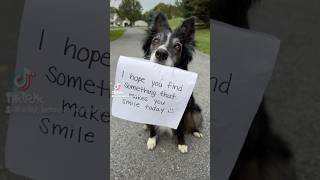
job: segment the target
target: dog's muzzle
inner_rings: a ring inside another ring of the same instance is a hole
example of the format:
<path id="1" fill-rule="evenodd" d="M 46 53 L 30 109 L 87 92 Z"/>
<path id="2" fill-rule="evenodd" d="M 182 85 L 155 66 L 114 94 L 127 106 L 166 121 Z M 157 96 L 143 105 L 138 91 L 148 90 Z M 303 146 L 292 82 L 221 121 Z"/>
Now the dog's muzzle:
<path id="1" fill-rule="evenodd" d="M 168 51 L 164 49 L 158 49 L 155 54 L 156 57 L 158 61 L 161 61 L 159 62 L 167 60 L 169 55 Z"/>

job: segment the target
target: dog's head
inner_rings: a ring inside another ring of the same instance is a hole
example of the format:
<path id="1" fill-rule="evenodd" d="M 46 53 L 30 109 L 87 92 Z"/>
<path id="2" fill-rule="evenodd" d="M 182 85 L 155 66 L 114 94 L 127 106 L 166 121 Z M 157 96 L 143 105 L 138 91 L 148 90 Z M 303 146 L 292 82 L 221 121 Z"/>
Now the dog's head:
<path id="1" fill-rule="evenodd" d="M 158 13 L 154 18 L 152 23 L 150 27 L 147 32 L 147 36 L 144 41 L 143 46 L 144 53 L 146 59 L 149 59 L 153 62 L 158 63 L 164 65 L 177 67 L 183 69 L 187 69 L 188 63 L 192 60 L 192 56 L 194 49 L 195 41 L 194 43 L 195 25 L 195 18 L 193 17 L 186 19 L 182 23 L 179 27 L 172 31 L 168 23 L 166 16 L 162 13 Z"/>

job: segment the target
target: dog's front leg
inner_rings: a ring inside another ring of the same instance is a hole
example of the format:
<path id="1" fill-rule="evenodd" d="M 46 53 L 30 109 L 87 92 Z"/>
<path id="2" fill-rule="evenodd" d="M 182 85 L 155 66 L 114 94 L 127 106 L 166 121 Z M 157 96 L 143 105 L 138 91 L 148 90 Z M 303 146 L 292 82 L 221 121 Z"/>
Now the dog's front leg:
<path id="1" fill-rule="evenodd" d="M 182 153 L 187 153 L 188 151 L 188 147 L 185 142 L 184 133 L 184 127 L 183 122 L 184 124 L 183 120 L 182 120 L 179 125 L 176 131 L 178 143 L 178 150 Z"/>
<path id="2" fill-rule="evenodd" d="M 156 144 L 156 130 L 154 125 L 147 125 L 150 132 L 150 135 L 147 142 L 147 146 L 149 150 L 151 150 L 155 148 Z"/>

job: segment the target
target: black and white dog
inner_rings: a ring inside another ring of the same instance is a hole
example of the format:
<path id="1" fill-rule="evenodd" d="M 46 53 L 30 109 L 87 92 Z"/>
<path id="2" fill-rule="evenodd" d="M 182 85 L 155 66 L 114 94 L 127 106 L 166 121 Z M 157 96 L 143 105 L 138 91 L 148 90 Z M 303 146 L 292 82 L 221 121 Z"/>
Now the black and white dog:
<path id="1" fill-rule="evenodd" d="M 179 27 L 174 30 L 171 29 L 168 23 L 166 16 L 162 13 L 158 13 L 154 18 L 150 27 L 147 31 L 146 37 L 143 43 L 144 58 L 156 63 L 168 66 L 176 67 L 184 70 L 188 70 L 188 64 L 192 61 L 195 43 L 194 39 L 195 31 L 195 18 L 193 17 L 186 19 Z M 201 109 L 195 102 L 193 95 L 191 97 L 178 127 L 177 130 L 170 129 L 177 137 L 179 151 L 185 154 L 188 150 L 188 146 L 185 142 L 184 134 L 190 133 L 199 138 L 203 136 L 199 130 L 202 120 Z M 150 151 L 156 147 L 157 135 L 161 127 L 151 125 L 147 125 L 147 129 L 151 132 L 147 143 L 147 147 Z"/>
<path id="2" fill-rule="evenodd" d="M 294 167 L 292 166 L 291 162 L 293 155 L 288 145 L 280 136 L 275 133 L 271 127 L 271 121 L 265 105 L 265 98 L 261 104 L 251 126 L 245 142 L 238 158 L 229 180 L 294 180 L 296 179 Z M 211 6 L 212 7 L 211 14 L 211 18 L 217 20 L 236 26 L 249 29 L 248 12 L 251 7 L 257 0 L 213 0 Z"/>

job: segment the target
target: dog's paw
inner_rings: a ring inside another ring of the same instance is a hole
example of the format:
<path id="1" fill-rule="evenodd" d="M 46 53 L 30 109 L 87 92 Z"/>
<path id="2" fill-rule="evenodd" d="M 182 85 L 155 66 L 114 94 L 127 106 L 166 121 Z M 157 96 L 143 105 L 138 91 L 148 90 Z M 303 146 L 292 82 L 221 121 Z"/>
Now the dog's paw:
<path id="1" fill-rule="evenodd" d="M 153 137 L 148 139 L 147 144 L 148 150 L 151 150 L 155 148 L 156 144 L 156 137 Z"/>
<path id="2" fill-rule="evenodd" d="M 203 136 L 204 135 L 200 132 L 193 132 L 193 135 L 198 138 L 202 138 Z"/>
<path id="3" fill-rule="evenodd" d="M 182 153 L 187 153 L 188 151 L 188 146 L 186 145 L 182 145 L 178 144 L 178 150 Z"/>

